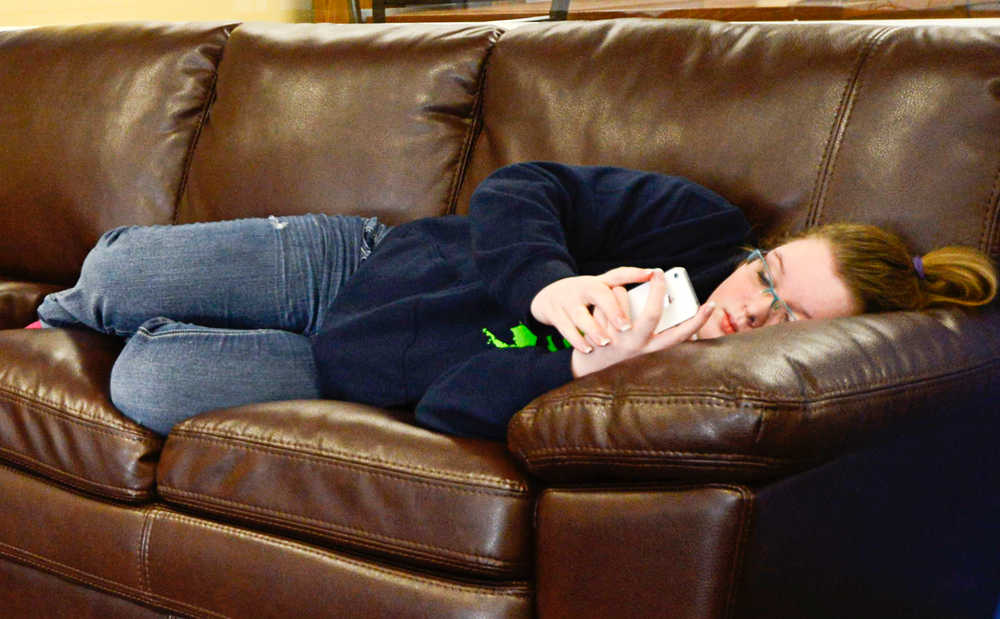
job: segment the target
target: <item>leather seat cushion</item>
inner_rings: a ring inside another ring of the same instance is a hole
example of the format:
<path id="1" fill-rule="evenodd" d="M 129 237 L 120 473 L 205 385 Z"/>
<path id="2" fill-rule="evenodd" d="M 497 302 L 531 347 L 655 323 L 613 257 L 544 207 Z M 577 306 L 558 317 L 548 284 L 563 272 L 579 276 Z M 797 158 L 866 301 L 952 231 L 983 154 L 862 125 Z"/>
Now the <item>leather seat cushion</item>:
<path id="1" fill-rule="evenodd" d="M 206 413 L 177 425 L 167 440 L 158 469 L 158 490 L 165 500 L 301 537 L 313 542 L 377 553 L 398 561 L 493 578 L 517 578 L 526 575 L 530 563 L 533 495 L 525 478 L 512 461 L 503 443 L 448 437 L 413 426 L 409 414 L 389 412 L 368 406 L 328 401 L 295 401 L 251 405 Z"/>

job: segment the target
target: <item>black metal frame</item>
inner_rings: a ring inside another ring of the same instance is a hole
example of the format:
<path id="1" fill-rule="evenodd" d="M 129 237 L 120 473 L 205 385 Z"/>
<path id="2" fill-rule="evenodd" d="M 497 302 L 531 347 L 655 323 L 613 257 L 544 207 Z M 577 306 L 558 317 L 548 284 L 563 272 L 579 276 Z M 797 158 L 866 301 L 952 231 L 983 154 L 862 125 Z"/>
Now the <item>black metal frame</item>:
<path id="1" fill-rule="evenodd" d="M 384 23 L 386 19 L 386 8 L 426 4 L 443 4 L 448 2 L 440 0 L 372 0 L 372 23 Z M 552 0 L 549 15 L 549 21 L 560 21 L 568 19 L 568 15 L 570 0 Z M 349 11 L 352 22 L 360 23 L 362 19 L 358 0 L 349 0 Z M 463 0 L 461 3 L 463 7 L 467 6 L 467 2 Z"/>

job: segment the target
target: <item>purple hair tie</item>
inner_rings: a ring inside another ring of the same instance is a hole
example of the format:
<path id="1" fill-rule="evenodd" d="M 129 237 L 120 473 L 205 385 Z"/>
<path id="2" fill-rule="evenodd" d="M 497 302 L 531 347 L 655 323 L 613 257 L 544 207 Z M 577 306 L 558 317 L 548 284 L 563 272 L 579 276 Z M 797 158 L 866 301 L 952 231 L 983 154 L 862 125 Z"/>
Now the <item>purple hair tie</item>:
<path id="1" fill-rule="evenodd" d="M 920 256 L 913 256 L 913 264 L 919 279 L 924 280 L 925 278 L 925 274 L 922 259 Z"/>

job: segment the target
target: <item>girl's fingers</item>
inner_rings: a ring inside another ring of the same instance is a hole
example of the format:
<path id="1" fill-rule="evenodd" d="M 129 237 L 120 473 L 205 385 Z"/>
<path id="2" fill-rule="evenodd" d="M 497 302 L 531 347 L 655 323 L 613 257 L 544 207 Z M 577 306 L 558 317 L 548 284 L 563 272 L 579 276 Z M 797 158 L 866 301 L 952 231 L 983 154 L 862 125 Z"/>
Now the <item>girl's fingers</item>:
<path id="1" fill-rule="evenodd" d="M 579 330 L 578 330 L 573 322 L 565 312 L 560 311 L 552 324 L 567 341 L 576 349 L 585 354 L 589 354 L 594 349 L 587 342 Z"/>
<path id="2" fill-rule="evenodd" d="M 621 286 L 617 286 L 612 289 L 612 291 L 618 303 L 618 304 L 629 323 L 626 329 L 630 327 L 631 325 L 630 303 L 629 303 L 627 290 Z"/>
<path id="3" fill-rule="evenodd" d="M 611 287 L 624 285 L 625 284 L 647 282 L 656 270 L 625 266 L 613 269 L 597 277 Z"/>
<path id="4" fill-rule="evenodd" d="M 578 330 L 583 332 L 592 342 L 600 346 L 604 346 L 611 342 L 605 330 L 600 327 L 587 307 L 582 306 L 578 306 L 574 311 L 572 316 L 574 324 Z"/>
<path id="5" fill-rule="evenodd" d="M 690 339 L 703 327 L 710 317 L 716 305 L 714 301 L 711 301 L 702 305 L 693 317 L 683 322 L 660 333 L 655 339 L 655 349 L 659 350 Z"/>
<path id="6" fill-rule="evenodd" d="M 594 306 L 595 309 L 598 308 L 608 317 L 611 324 L 620 331 L 627 330 L 629 323 L 627 315 L 620 305 L 619 299 L 611 289 L 604 285 L 599 284 L 590 290 L 587 301 Z M 606 338 L 610 335 L 607 333 L 601 333 Z"/>
<path id="7" fill-rule="evenodd" d="M 663 310 L 663 303 L 666 292 L 666 281 L 662 270 L 656 270 L 656 272 L 650 280 L 650 286 L 645 305 L 639 313 L 639 316 L 633 318 L 633 324 L 643 332 L 652 333 L 658 323 Z"/>
<path id="8" fill-rule="evenodd" d="M 615 328 L 611 326 L 604 312 L 599 309 L 601 308 L 594 308 L 593 313 L 593 317 L 596 323 L 607 333 L 611 335 L 611 343 L 614 344 L 614 334 Z M 596 341 L 588 335 L 586 338 L 589 343 L 594 346 L 603 346 L 600 342 Z"/>
<path id="9" fill-rule="evenodd" d="M 606 332 L 610 328 L 610 324 L 605 313 L 599 308 L 595 308 L 593 315 L 595 320 Z"/>

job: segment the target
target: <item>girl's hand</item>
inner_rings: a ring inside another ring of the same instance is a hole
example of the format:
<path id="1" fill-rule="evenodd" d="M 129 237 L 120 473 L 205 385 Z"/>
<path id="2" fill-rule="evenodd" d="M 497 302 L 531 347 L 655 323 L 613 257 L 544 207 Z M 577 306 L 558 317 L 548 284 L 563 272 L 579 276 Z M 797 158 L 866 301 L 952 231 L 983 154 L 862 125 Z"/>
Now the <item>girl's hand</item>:
<path id="1" fill-rule="evenodd" d="M 575 348 L 575 352 L 590 353 L 595 347 L 603 347 L 612 343 L 611 334 L 631 329 L 628 298 L 624 284 L 646 282 L 652 277 L 654 270 L 631 267 L 619 267 L 598 276 L 578 276 L 565 278 L 551 283 L 536 294 L 530 305 L 531 315 L 541 323 L 554 326 L 567 341 Z M 602 326 L 594 318 L 592 308 L 601 312 L 607 318 Z"/>
<path id="2" fill-rule="evenodd" d="M 578 349 L 573 351 L 571 365 L 574 377 L 578 378 L 640 355 L 668 348 L 692 338 L 707 321 L 715 306 L 714 301 L 701 306 L 693 317 L 658 334 L 654 333 L 663 310 L 663 300 L 666 293 L 666 282 L 661 270 L 651 280 L 650 292 L 645 306 L 638 316 L 634 317 L 631 330 L 624 332 L 611 331 L 611 341 L 610 345 L 596 349 L 589 353 L 583 353 Z M 607 325 L 607 318 L 599 308 L 594 317 L 597 323 Z"/>

